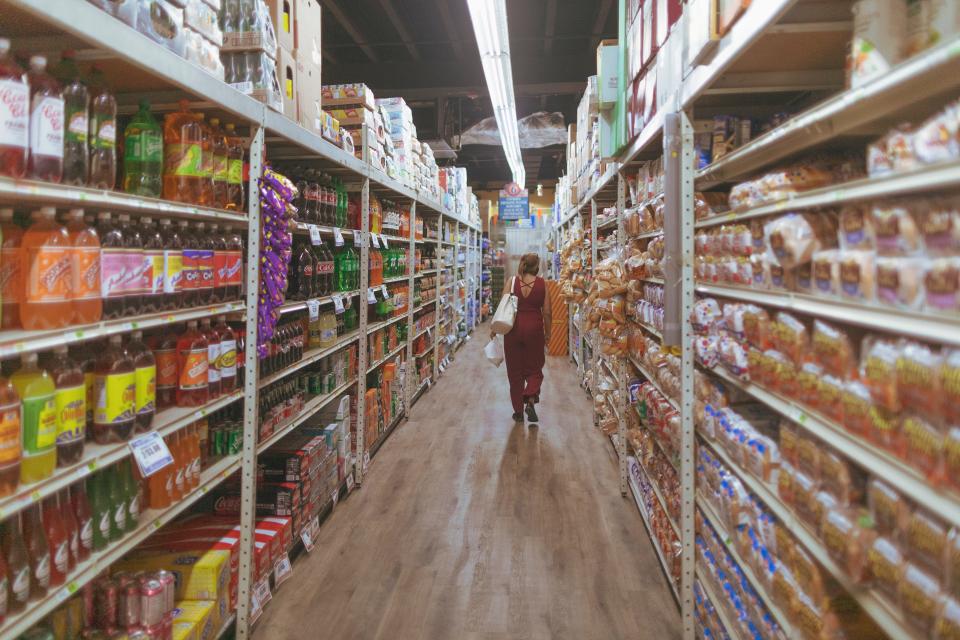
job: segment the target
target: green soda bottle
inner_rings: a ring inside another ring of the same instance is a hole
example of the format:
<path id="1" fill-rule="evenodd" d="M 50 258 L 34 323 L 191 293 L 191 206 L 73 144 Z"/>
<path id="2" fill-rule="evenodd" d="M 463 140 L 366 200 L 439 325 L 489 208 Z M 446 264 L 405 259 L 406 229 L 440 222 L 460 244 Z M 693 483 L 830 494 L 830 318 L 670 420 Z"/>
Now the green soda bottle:
<path id="1" fill-rule="evenodd" d="M 110 541 L 113 518 L 112 510 L 109 503 L 108 472 L 102 471 L 91 476 L 87 481 L 87 493 L 92 515 L 93 549 L 97 551 L 104 549 Z"/>
<path id="2" fill-rule="evenodd" d="M 160 197 L 162 189 L 163 151 L 163 132 L 157 120 L 151 115 L 149 101 L 140 101 L 140 108 L 124 131 L 125 140 L 124 161 L 124 178 L 123 187 L 125 192 L 152 197 Z"/>

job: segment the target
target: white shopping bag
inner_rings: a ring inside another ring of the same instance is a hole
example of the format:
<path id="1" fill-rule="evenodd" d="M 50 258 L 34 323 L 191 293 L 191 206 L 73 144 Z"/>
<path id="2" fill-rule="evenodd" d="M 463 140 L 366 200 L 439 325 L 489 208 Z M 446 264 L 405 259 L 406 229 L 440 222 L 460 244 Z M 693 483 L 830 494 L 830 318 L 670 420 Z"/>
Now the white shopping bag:
<path id="1" fill-rule="evenodd" d="M 503 347 L 498 336 L 496 336 L 488 342 L 484 349 L 485 355 L 489 362 L 496 367 L 500 366 L 504 359 Z"/>

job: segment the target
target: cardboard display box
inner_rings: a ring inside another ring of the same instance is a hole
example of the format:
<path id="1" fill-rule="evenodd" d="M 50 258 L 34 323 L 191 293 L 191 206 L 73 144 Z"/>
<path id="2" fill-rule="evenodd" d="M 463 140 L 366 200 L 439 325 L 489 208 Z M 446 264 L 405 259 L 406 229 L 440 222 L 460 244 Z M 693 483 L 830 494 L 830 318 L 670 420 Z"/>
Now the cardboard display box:
<path id="1" fill-rule="evenodd" d="M 275 32 L 277 43 L 280 47 L 291 51 L 295 48 L 294 35 L 294 26 L 296 17 L 294 4 L 294 0 L 265 0 Z"/>
<path id="2" fill-rule="evenodd" d="M 277 71 L 280 84 L 281 94 L 283 106 L 283 113 L 288 117 L 294 120 L 298 120 L 297 103 L 297 68 L 295 59 L 291 51 L 279 46 L 277 58 Z"/>
<path id="3" fill-rule="evenodd" d="M 296 66 L 296 76 L 297 118 L 300 125 L 317 134 L 322 134 L 321 112 L 322 108 L 322 87 L 320 67 L 313 63 L 308 53 L 302 50 L 295 50 L 294 55 Z"/>
<path id="4" fill-rule="evenodd" d="M 289 0 L 295 3 L 294 19 L 294 38 L 292 48 L 300 51 L 303 60 L 314 65 L 318 70 L 322 68 L 322 12 L 320 0 Z"/>
<path id="5" fill-rule="evenodd" d="M 372 111 L 375 109 L 375 98 L 373 93 L 364 83 L 350 83 L 352 84 L 330 85 L 324 85 L 322 92 L 322 99 L 325 106 L 331 107 L 335 105 L 362 106 Z"/>

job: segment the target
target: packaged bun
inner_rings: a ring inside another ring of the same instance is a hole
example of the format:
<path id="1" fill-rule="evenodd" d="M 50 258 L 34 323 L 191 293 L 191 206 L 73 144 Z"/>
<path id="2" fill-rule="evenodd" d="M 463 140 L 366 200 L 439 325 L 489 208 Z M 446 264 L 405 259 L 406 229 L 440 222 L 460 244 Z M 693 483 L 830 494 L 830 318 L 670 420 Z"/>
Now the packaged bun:
<path id="1" fill-rule="evenodd" d="M 814 229 L 807 217 L 798 213 L 790 213 L 766 223 L 765 228 L 765 237 L 768 251 L 779 265 L 786 269 L 792 269 L 811 260 L 814 253 L 820 249 L 821 245 L 815 234 Z"/>
<path id="2" fill-rule="evenodd" d="M 904 340 L 896 363 L 897 379 L 897 392 L 902 407 L 906 410 L 926 416 L 937 422 L 942 419 L 943 397 L 940 385 L 942 378 L 941 369 L 943 365 L 943 357 L 925 344 Z"/>
<path id="3" fill-rule="evenodd" d="M 904 454 L 909 464 L 920 471 L 931 483 L 940 484 L 943 472 L 943 460 L 945 445 L 945 432 L 922 417 L 915 415 L 908 415 L 902 419 L 902 435 L 904 446 Z"/>
<path id="4" fill-rule="evenodd" d="M 842 423 L 844 419 L 842 397 L 844 388 L 844 384 L 843 380 L 833 375 L 826 374 L 820 379 L 819 394 L 819 398 L 816 406 L 823 414 L 837 422 Z"/>
<path id="5" fill-rule="evenodd" d="M 895 307 L 907 309 L 917 309 L 922 305 L 924 297 L 923 282 L 929 261 L 925 258 L 911 257 L 876 257 L 876 285 L 877 289 L 876 298 L 878 302 Z"/>
<path id="6" fill-rule="evenodd" d="M 870 430 L 870 419 L 869 415 L 872 402 L 869 390 L 863 383 L 857 380 L 850 380 L 845 383 L 841 395 L 841 401 L 843 416 L 843 425 L 850 433 L 866 438 Z"/>
<path id="7" fill-rule="evenodd" d="M 956 640 L 960 639 L 960 602 L 951 597 L 945 598 L 941 612 L 936 621 L 933 634 L 934 640 Z"/>
<path id="8" fill-rule="evenodd" d="M 878 255 L 893 256 L 901 256 L 916 255 L 922 251 L 922 238 L 915 218 L 905 202 L 889 202 L 874 205 L 871 212 L 872 216 L 872 223 L 876 236 L 876 246 Z"/>
<path id="9" fill-rule="evenodd" d="M 854 250 L 840 251 L 839 257 L 840 285 L 840 295 L 847 299 L 860 302 L 868 302 L 874 300 L 876 293 L 874 255 L 873 251 Z"/>
<path id="10" fill-rule="evenodd" d="M 840 247 L 845 250 L 861 249 L 866 250 L 872 250 L 875 246 L 875 237 L 873 229 L 873 222 L 868 209 L 864 205 L 854 204 L 843 208 L 840 213 Z"/>
<path id="11" fill-rule="evenodd" d="M 820 457 L 820 476 L 823 489 L 830 492 L 842 506 L 851 506 L 859 503 L 863 495 L 866 479 L 864 475 L 847 463 L 846 459 L 832 451 L 822 451 Z"/>
<path id="12" fill-rule="evenodd" d="M 895 542 L 885 537 L 879 537 L 873 542 L 867 553 L 867 557 L 870 573 L 872 577 L 873 584 L 886 594 L 896 604 L 899 600 L 899 587 L 906 565 L 905 557 Z"/>
<path id="13" fill-rule="evenodd" d="M 960 426 L 960 349 L 950 349 L 945 353 L 941 370 L 941 380 L 940 385 L 943 395 L 943 415 L 947 424 Z"/>
<path id="14" fill-rule="evenodd" d="M 864 341 L 862 352 L 863 360 L 862 366 L 864 382 L 869 389 L 876 406 L 896 414 L 903 408 L 898 393 L 896 365 L 900 354 L 900 348 L 896 343 L 869 337 Z"/>
<path id="15" fill-rule="evenodd" d="M 823 368 L 815 362 L 807 362 L 797 370 L 796 399 L 803 404 L 815 407 L 819 401 L 820 397 L 820 385 L 823 375 Z"/>
<path id="16" fill-rule="evenodd" d="M 853 347 L 849 338 L 844 330 L 840 329 L 818 319 L 814 321 L 811 337 L 811 347 L 814 358 L 826 372 L 845 379 L 853 370 L 855 366 Z"/>
<path id="17" fill-rule="evenodd" d="M 910 516 L 909 507 L 903 497 L 883 481 L 873 478 L 868 482 L 867 493 L 869 507 L 876 529 L 882 534 L 894 540 L 899 540 L 902 533 L 906 526 Z"/>
<path id="18" fill-rule="evenodd" d="M 806 550 L 799 546 L 795 546 L 792 559 L 792 563 L 790 567 L 795 578 L 802 591 L 814 599 L 819 601 L 825 595 L 824 582 L 819 566 Z"/>
<path id="19" fill-rule="evenodd" d="M 848 576 L 855 582 L 859 583 L 869 575 L 867 556 L 868 550 L 875 536 L 871 530 L 861 528 L 858 524 L 858 515 L 854 512 L 850 512 L 844 509 L 837 509 L 829 512 L 825 515 L 821 528 L 821 536 L 829 554 L 845 571 Z"/>
<path id="20" fill-rule="evenodd" d="M 921 510 L 917 509 L 909 516 L 904 534 L 903 541 L 904 548 L 912 562 L 923 566 L 939 579 L 945 575 L 944 569 L 947 563 L 948 537 L 949 530 L 941 521 Z"/>
<path id="21" fill-rule="evenodd" d="M 902 579 L 899 584 L 899 596 L 901 608 L 910 623 L 919 630 L 926 634 L 930 633 L 939 613 L 942 594 L 939 583 L 933 576 L 911 563 L 907 563 Z"/>
<path id="22" fill-rule="evenodd" d="M 951 200 L 939 200 L 932 202 L 923 214 L 919 216 L 919 226 L 928 255 L 947 256 L 954 256 L 960 254 L 960 200 L 955 198 Z"/>
<path id="23" fill-rule="evenodd" d="M 835 296 L 839 294 L 840 288 L 840 251 L 832 248 L 814 253 L 812 261 L 812 293 L 821 296 Z"/>
<path id="24" fill-rule="evenodd" d="M 960 311 L 960 258 L 935 258 L 926 264 L 926 270 L 924 276 L 924 286 L 925 296 L 924 305 L 928 310 L 953 313 Z"/>
<path id="25" fill-rule="evenodd" d="M 797 365 L 802 364 L 809 349 L 809 335 L 806 326 L 793 315 L 779 311 L 774 329 L 774 347 Z"/>
<path id="26" fill-rule="evenodd" d="M 950 486 L 956 490 L 960 490 L 960 427 L 950 427 L 945 436 L 943 462 L 943 475 L 944 479 Z"/>

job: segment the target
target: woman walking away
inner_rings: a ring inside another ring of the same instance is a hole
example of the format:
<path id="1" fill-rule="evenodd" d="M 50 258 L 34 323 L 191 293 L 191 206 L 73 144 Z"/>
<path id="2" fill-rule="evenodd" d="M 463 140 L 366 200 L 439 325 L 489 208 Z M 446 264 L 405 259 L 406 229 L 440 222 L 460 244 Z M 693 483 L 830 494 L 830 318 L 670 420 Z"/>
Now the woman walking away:
<path id="1" fill-rule="evenodd" d="M 511 279 L 511 291 L 518 299 L 517 312 L 513 327 L 504 337 L 504 347 L 506 366 L 509 382 L 514 421 L 522 423 L 524 408 L 528 419 L 532 424 L 539 421 L 534 405 L 538 403 L 545 361 L 545 347 L 550 338 L 552 324 L 551 307 L 544 278 L 538 277 L 540 258 L 533 253 L 522 256 L 517 277 Z"/>

